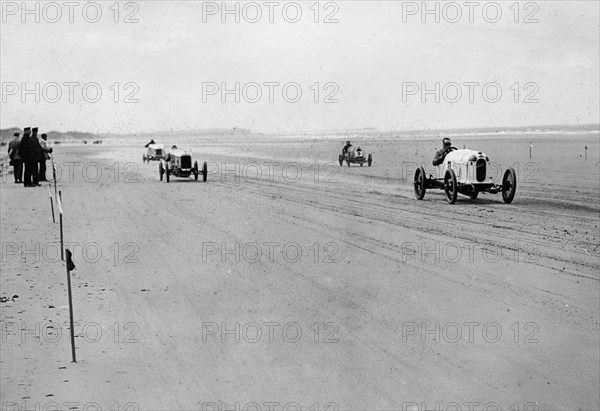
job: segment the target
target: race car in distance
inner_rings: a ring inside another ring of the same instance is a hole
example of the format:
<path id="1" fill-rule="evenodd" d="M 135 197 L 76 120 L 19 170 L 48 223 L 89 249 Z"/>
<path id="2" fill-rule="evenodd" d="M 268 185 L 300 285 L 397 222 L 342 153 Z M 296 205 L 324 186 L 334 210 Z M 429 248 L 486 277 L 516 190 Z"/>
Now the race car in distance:
<path id="1" fill-rule="evenodd" d="M 366 158 L 364 153 L 360 147 L 355 147 L 351 146 L 345 153 L 341 153 L 338 158 L 340 166 L 342 166 L 344 161 L 347 163 L 348 167 L 352 164 L 358 164 L 362 167 L 364 163 L 367 163 L 369 167 L 371 167 L 372 161 L 372 156 L 370 153 Z"/>
<path id="2" fill-rule="evenodd" d="M 198 176 L 202 175 L 204 183 L 207 181 L 207 164 L 205 161 L 203 164 L 202 170 L 199 171 L 198 162 L 194 160 L 193 167 L 191 154 L 187 151 L 173 146 L 170 152 L 164 158 L 160 160 L 159 169 L 160 181 L 162 181 L 164 175 L 166 178 L 166 182 L 169 182 L 171 176 L 187 178 L 194 174 L 194 180 L 198 180 Z"/>
<path id="3" fill-rule="evenodd" d="M 146 154 L 143 155 L 143 162 L 146 162 L 160 160 L 164 158 L 165 157 L 164 150 L 164 145 L 162 144 L 158 144 L 154 143 L 148 145 Z"/>
<path id="4" fill-rule="evenodd" d="M 466 149 L 459 150 L 454 147 L 448 147 L 443 162 L 435 167 L 436 176 L 427 176 L 423 167 L 416 168 L 414 179 L 414 191 L 417 199 L 422 200 L 427 189 L 435 188 L 444 190 L 448 204 L 456 203 L 458 193 L 468 196 L 472 199 L 476 199 L 480 193 L 489 193 L 496 194 L 501 192 L 504 203 L 510 204 L 514 199 L 517 183 L 515 169 L 509 168 L 505 171 L 500 185 L 494 183 L 491 178 L 486 177 L 489 164 L 489 157 L 482 152 Z"/>

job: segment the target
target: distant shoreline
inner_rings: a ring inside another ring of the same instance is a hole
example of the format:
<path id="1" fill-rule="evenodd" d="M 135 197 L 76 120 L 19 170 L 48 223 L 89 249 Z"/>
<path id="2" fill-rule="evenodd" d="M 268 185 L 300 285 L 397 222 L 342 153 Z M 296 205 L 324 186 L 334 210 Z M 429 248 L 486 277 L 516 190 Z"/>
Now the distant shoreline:
<path id="1" fill-rule="evenodd" d="M 587 124 L 578 126 L 569 125 L 492 128 L 444 129 L 436 130 L 377 130 L 373 129 L 308 131 L 293 133 L 286 132 L 256 133 L 243 129 L 212 129 L 192 131 L 173 130 L 172 132 L 156 132 L 125 134 L 96 134 L 81 132 L 59 132 L 53 131 L 47 132 L 49 141 L 59 141 L 63 144 L 84 144 L 84 141 L 91 145 L 96 141 L 103 140 L 118 141 L 116 140 L 141 141 L 152 139 L 162 140 L 175 138 L 185 140 L 192 138 L 201 140 L 210 139 L 221 140 L 225 139 L 242 140 L 251 140 L 257 137 L 263 138 L 272 138 L 277 140 L 334 139 L 342 138 L 381 139 L 403 140 L 421 138 L 459 137 L 463 139 L 478 138 L 494 138 L 499 137 L 511 139 L 518 139 L 522 137 L 537 138 L 576 136 L 591 136 L 600 135 L 600 124 Z M 0 141 L 6 142 L 13 138 L 13 133 L 20 129 L 14 128 L 0 130 Z"/>

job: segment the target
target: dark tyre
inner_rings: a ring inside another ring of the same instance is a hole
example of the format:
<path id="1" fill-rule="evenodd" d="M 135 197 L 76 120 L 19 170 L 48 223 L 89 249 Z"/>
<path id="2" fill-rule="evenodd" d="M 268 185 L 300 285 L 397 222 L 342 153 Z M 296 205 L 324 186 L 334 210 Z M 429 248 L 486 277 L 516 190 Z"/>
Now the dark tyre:
<path id="1" fill-rule="evenodd" d="M 203 178 L 203 182 L 206 182 L 207 180 L 207 162 L 204 162 L 203 165 L 202 172 Z"/>
<path id="2" fill-rule="evenodd" d="M 197 182 L 198 179 L 198 176 L 199 172 L 198 165 L 197 161 L 195 161 L 193 170 L 194 178 Z"/>
<path id="3" fill-rule="evenodd" d="M 159 164 L 159 171 L 160 181 L 164 180 L 163 179 L 163 175 L 165 174 L 165 171 L 163 167 L 163 163 L 161 161 Z"/>
<path id="4" fill-rule="evenodd" d="M 372 164 L 372 156 L 370 153 L 368 156 L 367 163 L 370 168 Z"/>
<path id="5" fill-rule="evenodd" d="M 458 192 L 457 191 L 457 181 L 456 176 L 453 170 L 450 169 L 446 171 L 444 179 L 444 189 L 446 196 L 447 202 L 450 204 L 455 204 L 457 197 Z"/>
<path id="6" fill-rule="evenodd" d="M 344 156 L 343 154 L 340 154 L 338 160 L 339 158 L 339 165 L 342 166 L 343 166 Z"/>
<path id="7" fill-rule="evenodd" d="M 166 178 L 166 182 L 169 183 L 170 181 L 170 172 L 168 166 L 166 166 L 165 173 Z"/>
<path id="8" fill-rule="evenodd" d="M 502 195 L 503 199 L 506 204 L 510 204 L 513 200 L 516 192 L 517 183 L 516 174 L 515 170 L 512 168 L 508 168 L 505 172 L 503 177 L 502 184 Z"/>
<path id="9" fill-rule="evenodd" d="M 347 165 L 349 168 L 350 166 L 350 159 L 349 154 L 346 159 Z"/>
<path id="10" fill-rule="evenodd" d="M 414 187 L 415 195 L 418 200 L 423 200 L 426 190 L 425 183 L 426 185 L 426 178 L 425 171 L 423 167 L 419 167 L 419 168 L 415 170 L 414 181 Z"/>

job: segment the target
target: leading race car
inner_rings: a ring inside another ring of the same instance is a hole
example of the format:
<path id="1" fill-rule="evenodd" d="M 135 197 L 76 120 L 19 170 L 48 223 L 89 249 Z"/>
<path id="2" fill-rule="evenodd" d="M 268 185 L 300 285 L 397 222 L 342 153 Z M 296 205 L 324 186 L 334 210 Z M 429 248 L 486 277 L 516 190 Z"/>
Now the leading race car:
<path id="1" fill-rule="evenodd" d="M 164 158 L 165 157 L 164 150 L 164 144 L 159 144 L 153 143 L 148 145 L 147 149 L 147 153 L 143 155 L 143 162 L 147 162 L 155 160 L 160 160 Z"/>
<path id="2" fill-rule="evenodd" d="M 198 180 L 198 176 L 202 175 L 203 182 L 207 182 L 207 164 L 205 161 L 203 164 L 202 170 L 199 171 L 198 162 L 194 160 L 193 167 L 191 154 L 187 151 L 174 146 L 171 151 L 167 154 L 165 158 L 160 160 L 159 169 L 160 180 L 162 181 L 164 175 L 167 183 L 169 182 L 171 176 L 187 178 L 194 174 L 194 180 Z"/>
<path id="3" fill-rule="evenodd" d="M 436 177 L 431 176 L 427 177 L 423 166 L 416 169 L 414 177 L 414 188 L 416 199 L 422 200 L 427 189 L 435 188 L 444 190 L 448 204 L 456 203 L 458 193 L 468 196 L 472 199 L 476 199 L 481 192 L 496 194 L 501 192 L 504 203 L 510 204 L 514 198 L 517 184 L 516 173 L 513 168 L 508 168 L 503 175 L 502 184 L 495 184 L 492 179 L 487 177 L 487 171 L 489 164 L 489 158 L 482 152 L 466 149 L 459 150 L 454 147 L 448 147 L 443 163 L 435 167 Z"/>
<path id="4" fill-rule="evenodd" d="M 371 167 L 372 161 L 372 156 L 370 153 L 366 158 L 364 153 L 360 147 L 355 147 L 351 146 L 345 153 L 340 154 L 338 158 L 340 166 L 342 166 L 344 161 L 347 163 L 348 167 L 350 167 L 350 164 L 358 164 L 362 167 L 364 163 L 367 163 L 369 167 Z"/>

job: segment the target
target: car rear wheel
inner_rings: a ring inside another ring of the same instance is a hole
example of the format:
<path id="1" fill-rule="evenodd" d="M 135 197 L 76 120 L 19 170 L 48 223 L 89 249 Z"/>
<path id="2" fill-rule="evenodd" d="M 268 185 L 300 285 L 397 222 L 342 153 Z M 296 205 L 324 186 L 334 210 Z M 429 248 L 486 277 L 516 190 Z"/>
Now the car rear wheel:
<path id="1" fill-rule="evenodd" d="M 422 200 L 424 197 L 426 189 L 425 184 L 426 177 L 424 167 L 420 167 L 415 170 L 414 181 L 414 187 L 415 195 L 418 200 Z"/>
<path id="2" fill-rule="evenodd" d="M 198 173 L 199 175 L 198 165 L 197 161 L 195 161 L 193 170 L 194 178 L 197 182 L 198 179 Z"/>
<path id="3" fill-rule="evenodd" d="M 166 182 L 169 183 L 170 181 L 170 172 L 168 166 L 168 164 L 165 169 Z"/>
<path id="4" fill-rule="evenodd" d="M 206 182 L 207 180 L 207 162 L 204 162 L 203 165 L 202 172 L 203 178 L 203 182 Z"/>
<path id="5" fill-rule="evenodd" d="M 446 196 L 447 202 L 450 204 L 455 204 L 457 197 L 457 181 L 456 176 L 453 170 L 450 169 L 446 171 L 444 179 L 444 189 Z"/>
<path id="6" fill-rule="evenodd" d="M 162 161 L 161 163 L 160 161 L 159 166 L 159 171 L 160 181 L 162 181 L 165 173 L 165 172 Z"/>
<path id="7" fill-rule="evenodd" d="M 512 168 L 508 168 L 505 172 L 503 177 L 502 186 L 502 195 L 503 199 L 506 204 L 510 204 L 513 200 L 516 192 L 517 183 L 515 170 Z"/>
<path id="8" fill-rule="evenodd" d="M 370 153 L 368 156 L 367 163 L 370 168 L 372 164 L 372 156 Z"/>

